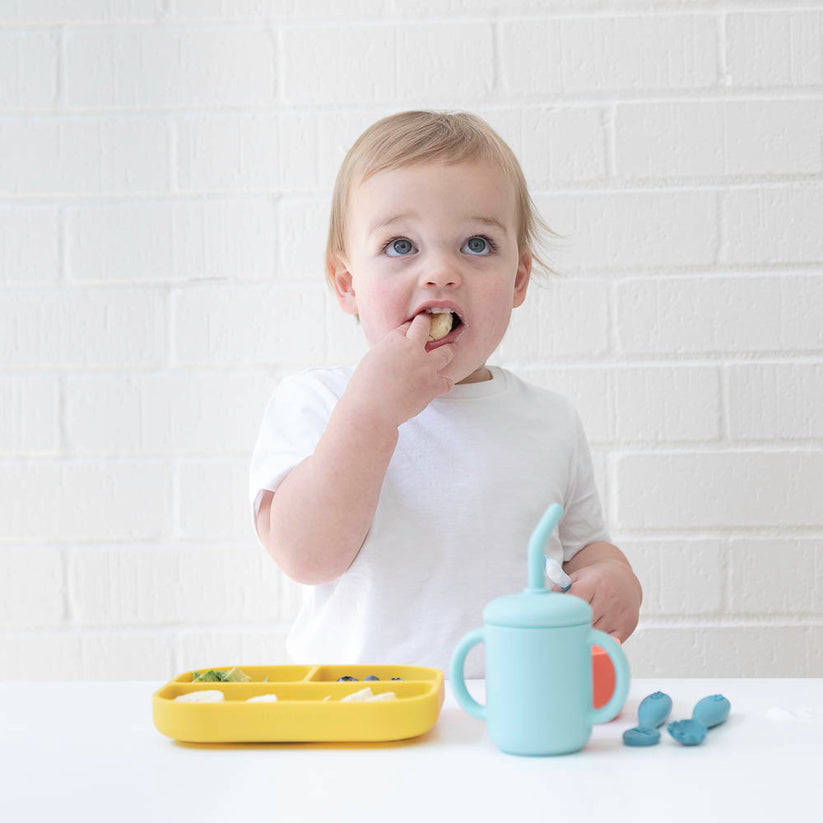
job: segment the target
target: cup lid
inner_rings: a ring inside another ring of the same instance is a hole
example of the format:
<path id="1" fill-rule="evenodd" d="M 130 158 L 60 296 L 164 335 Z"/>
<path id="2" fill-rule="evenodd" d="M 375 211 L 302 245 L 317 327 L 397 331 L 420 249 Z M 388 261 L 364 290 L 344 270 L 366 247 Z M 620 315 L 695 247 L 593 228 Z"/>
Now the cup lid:
<path id="1" fill-rule="evenodd" d="M 590 605 L 578 596 L 545 590 L 531 591 L 527 590 L 522 593 L 498 597 L 487 604 L 483 614 L 484 623 L 501 626 L 531 628 L 549 628 L 591 624 L 593 613 Z"/>

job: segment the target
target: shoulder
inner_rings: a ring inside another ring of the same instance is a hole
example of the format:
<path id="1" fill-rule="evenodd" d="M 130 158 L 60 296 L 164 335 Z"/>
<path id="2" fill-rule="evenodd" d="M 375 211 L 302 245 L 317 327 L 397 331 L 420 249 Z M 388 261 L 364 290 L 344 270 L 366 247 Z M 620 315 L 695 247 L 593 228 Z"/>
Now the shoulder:
<path id="1" fill-rule="evenodd" d="M 535 384 L 524 379 L 509 370 L 497 367 L 500 372 L 506 379 L 508 392 L 511 402 L 519 405 L 524 409 L 532 409 L 544 419 L 549 418 L 559 423 L 564 423 L 575 428 L 579 423 L 579 415 L 573 403 L 564 395 L 556 391 Z"/>
<path id="2" fill-rule="evenodd" d="M 275 396 L 294 395 L 314 396 L 318 398 L 336 401 L 344 392 L 353 371 L 354 366 L 343 366 L 339 367 L 311 367 L 282 377 L 275 390 Z"/>
<path id="3" fill-rule="evenodd" d="M 327 420 L 345 389 L 354 367 L 341 367 L 339 368 L 309 368 L 282 377 L 272 391 L 264 413 L 264 422 L 271 426 L 280 426 L 291 420 L 315 421 L 318 426 Z"/>

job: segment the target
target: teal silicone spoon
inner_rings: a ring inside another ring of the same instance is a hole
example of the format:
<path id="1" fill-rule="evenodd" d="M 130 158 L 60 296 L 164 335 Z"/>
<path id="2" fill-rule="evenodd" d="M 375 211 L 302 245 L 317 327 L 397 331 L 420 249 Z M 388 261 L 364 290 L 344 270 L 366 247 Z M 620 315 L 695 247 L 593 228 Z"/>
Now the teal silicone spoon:
<path id="1" fill-rule="evenodd" d="M 687 746 L 699 745 L 703 740 L 709 729 L 721 724 L 728 718 L 730 711 L 730 702 L 721 693 L 702 698 L 694 708 L 692 718 L 669 723 L 667 727 L 669 734 L 678 742 Z"/>
<path id="2" fill-rule="evenodd" d="M 638 710 L 638 726 L 628 730 L 623 733 L 624 744 L 630 746 L 648 746 L 655 745 L 660 739 L 660 732 L 657 727 L 663 724 L 668 717 L 672 707 L 672 699 L 666 694 L 659 691 L 649 695 L 641 701 Z"/>

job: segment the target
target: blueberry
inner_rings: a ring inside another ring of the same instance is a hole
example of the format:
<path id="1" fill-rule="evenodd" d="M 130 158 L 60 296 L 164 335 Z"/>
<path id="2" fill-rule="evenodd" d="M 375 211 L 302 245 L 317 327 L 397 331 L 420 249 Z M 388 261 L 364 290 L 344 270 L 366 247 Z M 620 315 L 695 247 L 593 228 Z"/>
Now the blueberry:
<path id="1" fill-rule="evenodd" d="M 364 681 L 379 681 L 379 677 L 372 675 L 370 675 L 363 678 Z"/>
<path id="2" fill-rule="evenodd" d="M 398 677 L 392 677 L 391 680 L 394 681 L 402 681 L 402 678 Z"/>
<path id="3" fill-rule="evenodd" d="M 337 682 L 348 682 L 357 681 L 357 678 L 352 676 L 343 676 L 339 678 Z"/>

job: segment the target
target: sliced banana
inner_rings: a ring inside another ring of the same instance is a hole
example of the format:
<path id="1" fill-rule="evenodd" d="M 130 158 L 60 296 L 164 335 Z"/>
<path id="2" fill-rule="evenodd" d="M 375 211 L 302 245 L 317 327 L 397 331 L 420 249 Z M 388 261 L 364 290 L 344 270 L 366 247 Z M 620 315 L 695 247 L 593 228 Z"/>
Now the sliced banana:
<path id="1" fill-rule="evenodd" d="M 431 313 L 432 321 L 429 336 L 429 341 L 436 341 L 442 339 L 451 331 L 453 323 L 453 315 L 451 311 L 439 313 Z"/>
<path id="2" fill-rule="evenodd" d="M 248 698 L 246 702 L 277 702 L 277 696 L 274 694 L 263 694 L 249 698 Z"/>
<path id="3" fill-rule="evenodd" d="M 339 702 L 357 702 L 370 700 L 374 695 L 370 688 L 365 688 L 341 698 Z"/>
<path id="4" fill-rule="evenodd" d="M 397 700 L 395 692 L 386 692 L 375 695 L 369 687 L 363 689 L 341 698 L 339 702 L 383 702 L 389 700 Z"/>
<path id="5" fill-rule="evenodd" d="M 225 700 L 224 692 L 218 690 L 199 690 L 177 696 L 174 701 L 200 703 L 220 702 Z"/>

